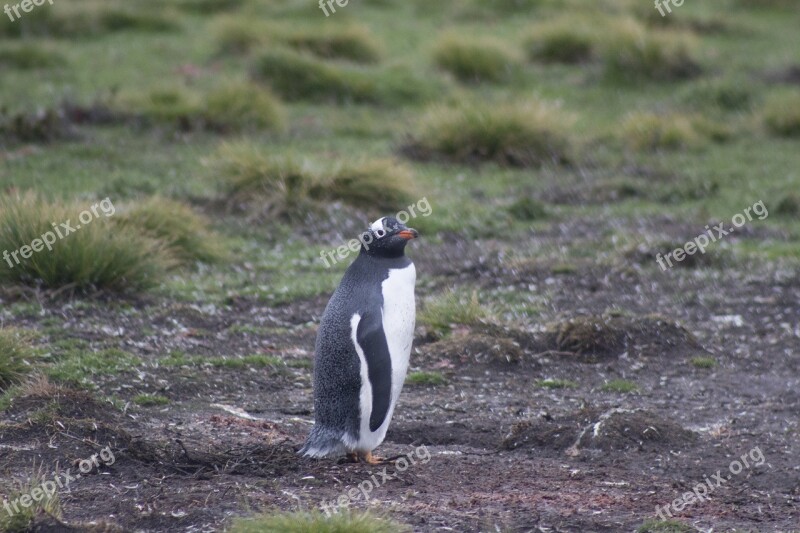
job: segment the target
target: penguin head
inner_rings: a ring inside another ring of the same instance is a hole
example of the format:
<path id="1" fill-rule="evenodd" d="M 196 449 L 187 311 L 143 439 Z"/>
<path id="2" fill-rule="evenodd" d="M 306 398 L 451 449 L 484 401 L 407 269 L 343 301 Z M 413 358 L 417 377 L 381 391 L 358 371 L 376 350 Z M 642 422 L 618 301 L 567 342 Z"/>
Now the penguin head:
<path id="1" fill-rule="evenodd" d="M 362 244 L 362 252 L 372 256 L 393 258 L 402 256 L 406 245 L 409 241 L 418 237 L 419 233 L 414 228 L 409 228 L 394 217 L 390 216 L 386 216 L 379 219 L 372 223 L 367 231 L 362 234 L 359 239 Z"/>

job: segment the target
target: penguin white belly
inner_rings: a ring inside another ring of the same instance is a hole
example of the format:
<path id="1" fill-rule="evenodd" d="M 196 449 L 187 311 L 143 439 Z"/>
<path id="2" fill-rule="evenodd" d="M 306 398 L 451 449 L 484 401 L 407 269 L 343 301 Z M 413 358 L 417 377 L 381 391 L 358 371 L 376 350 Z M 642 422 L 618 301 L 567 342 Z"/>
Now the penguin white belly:
<path id="1" fill-rule="evenodd" d="M 415 297 L 414 293 L 416 276 L 415 268 L 413 264 L 401 269 L 390 269 L 388 278 L 382 282 L 383 305 L 382 314 L 382 324 L 390 355 L 392 368 L 391 401 L 387 414 L 382 424 L 374 432 L 370 430 L 369 423 L 372 407 L 372 388 L 368 379 L 366 359 L 363 350 L 356 340 L 356 331 L 360 317 L 356 314 L 351 321 L 352 338 L 361 363 L 361 385 L 360 402 L 361 410 L 360 437 L 354 448 L 370 451 L 377 447 L 384 439 L 393 414 L 394 408 L 401 392 L 408 368 L 415 327 Z"/>

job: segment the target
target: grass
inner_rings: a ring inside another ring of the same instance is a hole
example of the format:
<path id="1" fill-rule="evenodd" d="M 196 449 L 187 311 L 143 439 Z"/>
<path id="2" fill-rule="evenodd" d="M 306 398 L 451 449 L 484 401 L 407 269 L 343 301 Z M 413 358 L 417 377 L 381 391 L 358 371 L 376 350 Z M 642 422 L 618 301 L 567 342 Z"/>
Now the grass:
<path id="1" fill-rule="evenodd" d="M 342 201 L 352 206 L 379 209 L 400 209 L 413 200 L 415 187 L 412 175 L 407 167 L 391 159 L 369 159 L 322 163 L 306 159 L 301 160 L 284 156 L 267 156 L 255 145 L 248 143 L 229 143 L 221 146 L 214 164 L 229 206 L 256 203 L 261 212 L 275 214 L 301 214 L 304 209 L 323 202 Z"/>
<path id="2" fill-rule="evenodd" d="M 421 120 L 416 134 L 405 150 L 408 155 L 423 159 L 437 157 L 460 163 L 491 161 L 502 165 L 522 167 L 540 166 L 546 163 L 561 163 L 569 160 L 572 141 L 568 128 L 572 118 L 553 104 L 535 100 L 528 100 L 523 102 L 494 104 L 483 102 L 462 103 L 456 106 L 437 106 L 428 111 Z"/>
<path id="3" fill-rule="evenodd" d="M 1 488 L 6 492 L 5 500 L 12 502 L 17 501 L 23 496 L 28 495 L 31 503 L 28 507 L 17 504 L 19 511 L 12 514 L 5 511 L 0 514 L 0 531 L 8 533 L 22 533 L 30 531 L 35 517 L 42 512 L 58 518 L 62 517 L 61 505 L 56 484 L 44 466 L 40 465 L 33 473 L 28 480 L 24 482 L 16 481 L 9 484 L 4 482 Z M 34 499 L 34 495 L 39 497 Z M 47 488 L 46 492 L 43 487 Z"/>
<path id="4" fill-rule="evenodd" d="M 706 356 L 698 356 L 693 358 L 689 361 L 695 368 L 706 369 L 710 369 L 716 366 L 717 362 L 714 358 Z"/>
<path id="5" fill-rule="evenodd" d="M 203 362 L 217 368 L 240 369 L 249 368 L 279 367 L 284 365 L 283 360 L 277 357 L 257 354 L 240 357 L 228 357 L 206 358 Z"/>
<path id="6" fill-rule="evenodd" d="M 518 61 L 513 51 L 508 48 L 503 42 L 493 39 L 480 38 L 452 33 L 446 33 L 437 43 L 433 52 L 434 63 L 441 69 L 450 73 L 461 82 L 501 82 L 509 79 L 518 67 Z"/>
<path id="7" fill-rule="evenodd" d="M 401 533 L 409 530 L 406 526 L 390 520 L 377 517 L 370 513 L 336 512 L 329 517 L 317 511 L 298 511 L 296 512 L 277 512 L 273 514 L 263 514 L 255 517 L 235 519 L 230 529 L 230 533 Z"/>
<path id="8" fill-rule="evenodd" d="M 184 204 L 176 201 L 157 196 L 134 204 L 117 216 L 114 220 L 122 229 L 144 235 L 163 244 L 163 248 L 178 264 L 188 266 L 196 262 L 215 263 L 224 260 L 227 254 L 221 238 L 210 230 L 210 221 Z"/>
<path id="9" fill-rule="evenodd" d="M 296 51 L 271 47 L 257 57 L 251 70 L 254 79 L 267 84 L 279 95 L 289 101 L 304 101 L 320 103 L 361 103 L 394 106 L 421 102 L 432 98 L 438 90 L 438 84 L 409 68 L 399 65 L 379 70 L 330 63 Z"/>
<path id="10" fill-rule="evenodd" d="M 646 30 L 639 24 L 631 20 L 623 20 L 611 27 L 610 36 L 600 49 L 606 75 L 610 80 L 627 81 L 647 80 L 652 81 L 671 81 L 688 79 L 698 75 L 702 70 L 697 54 L 695 41 L 690 34 L 664 30 Z"/>
<path id="11" fill-rule="evenodd" d="M 634 112 L 627 116 L 621 124 L 620 133 L 627 147 L 634 151 L 640 151 L 674 150 L 700 147 L 706 140 L 703 135 L 698 131 L 691 118 L 685 115 L 675 114 L 665 116 L 646 112 Z"/>
<path id="12" fill-rule="evenodd" d="M 365 27 L 358 25 L 351 25 L 341 26 L 337 25 L 335 28 L 310 31 L 295 31 L 280 39 L 292 48 L 310 53 L 320 58 L 327 59 L 339 59 L 368 64 L 379 62 L 384 54 L 382 43 Z"/>
<path id="13" fill-rule="evenodd" d="M 211 91 L 205 99 L 204 117 L 211 126 L 221 129 L 231 129 L 236 131 L 265 129 L 283 132 L 286 127 L 286 115 L 281 102 L 269 91 L 252 83 L 242 82 L 231 82 L 223 85 Z"/>
<path id="14" fill-rule="evenodd" d="M 24 43 L 14 44 L 3 46 L 0 50 L 0 73 L 4 68 L 24 70 L 33 70 L 63 66 L 68 63 L 64 55 L 48 46 L 28 42 Z"/>
<path id="15" fill-rule="evenodd" d="M 471 326 L 476 325 L 490 316 L 489 310 L 479 303 L 477 290 L 470 293 L 451 291 L 439 295 L 432 299 L 427 301 L 417 317 L 418 322 L 431 328 L 443 334 L 449 332 L 454 325 Z"/>
<path id="16" fill-rule="evenodd" d="M 796 137 L 800 136 L 800 90 L 793 89 L 776 92 L 769 95 L 764 107 L 764 122 L 769 132 L 775 135 L 785 137 Z"/>
<path id="17" fill-rule="evenodd" d="M 138 405 L 144 407 L 162 406 L 170 403 L 169 399 L 165 397 L 160 395 L 143 393 L 138 395 L 133 398 L 133 402 Z"/>
<path id="18" fill-rule="evenodd" d="M 592 30 L 590 21 L 576 20 L 575 16 L 569 16 L 539 24 L 532 29 L 526 38 L 523 46 L 528 60 L 536 62 L 574 64 L 590 61 L 596 54 L 597 40 L 596 32 Z"/>
<path id="19" fill-rule="evenodd" d="M 21 331 L 7 328 L 0 328 L 0 392 L 7 390 L 14 384 L 18 382 L 34 369 L 34 363 L 38 358 L 38 354 L 29 343 L 29 337 Z"/>
<path id="20" fill-rule="evenodd" d="M 133 292 L 146 289 L 154 285 L 172 264 L 159 243 L 132 230 L 118 227 L 108 220 L 109 214 L 97 208 L 109 200 L 94 204 L 98 217 L 92 215 L 90 202 L 81 203 L 49 202 L 30 194 L 6 198 L 0 204 L 0 249 L 9 250 L 9 259 L 0 266 L 0 284 L 16 284 L 75 291 L 106 290 L 114 292 Z M 89 212 L 88 223 L 81 225 L 79 218 Z M 55 229 L 62 233 L 63 238 L 59 239 Z M 68 224 L 74 231 L 59 225 Z M 45 240 L 51 242 L 49 250 L 45 244 Z M 18 250 L 19 254 L 14 258 L 13 253 Z"/>
<path id="21" fill-rule="evenodd" d="M 74 350 L 61 355 L 56 363 L 45 370 L 45 374 L 49 377 L 62 382 L 69 382 L 92 388 L 96 386 L 95 376 L 117 375 L 132 370 L 141 364 L 141 360 L 133 354 L 114 348 L 97 350 Z"/>
<path id="22" fill-rule="evenodd" d="M 545 379 L 537 381 L 537 385 L 543 388 L 552 389 L 556 389 L 577 388 L 579 384 L 570 380 L 556 379 Z"/>
<path id="23" fill-rule="evenodd" d="M 639 390 L 639 388 L 636 383 L 627 380 L 621 379 L 616 379 L 608 382 L 604 384 L 601 388 L 602 391 L 608 392 L 619 393 L 623 394 L 635 392 Z"/>
<path id="24" fill-rule="evenodd" d="M 406 378 L 405 383 L 412 386 L 437 386 L 447 384 L 447 379 L 439 373 L 419 371 L 409 373 Z"/>

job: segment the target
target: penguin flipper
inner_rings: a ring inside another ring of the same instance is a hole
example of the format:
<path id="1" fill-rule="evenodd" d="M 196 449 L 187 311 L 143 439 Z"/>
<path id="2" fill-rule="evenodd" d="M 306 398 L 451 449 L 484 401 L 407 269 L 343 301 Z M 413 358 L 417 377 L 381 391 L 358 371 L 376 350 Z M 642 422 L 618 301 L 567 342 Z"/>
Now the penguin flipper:
<path id="1" fill-rule="evenodd" d="M 359 322 L 356 334 L 356 340 L 363 352 L 367 364 L 368 376 L 372 389 L 372 408 L 369 423 L 370 431 L 376 431 L 383 423 L 391 405 L 392 367 L 391 358 L 383 327 L 383 318 L 382 313 L 371 313 L 367 312 Z"/>

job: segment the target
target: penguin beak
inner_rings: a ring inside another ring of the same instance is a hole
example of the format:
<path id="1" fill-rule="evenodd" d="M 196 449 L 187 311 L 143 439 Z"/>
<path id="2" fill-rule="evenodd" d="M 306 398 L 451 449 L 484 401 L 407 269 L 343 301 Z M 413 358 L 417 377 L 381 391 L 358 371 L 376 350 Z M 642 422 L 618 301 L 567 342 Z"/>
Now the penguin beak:
<path id="1" fill-rule="evenodd" d="M 418 231 L 412 228 L 407 228 L 400 231 L 397 235 L 404 239 L 409 240 L 414 239 L 419 237 Z"/>

